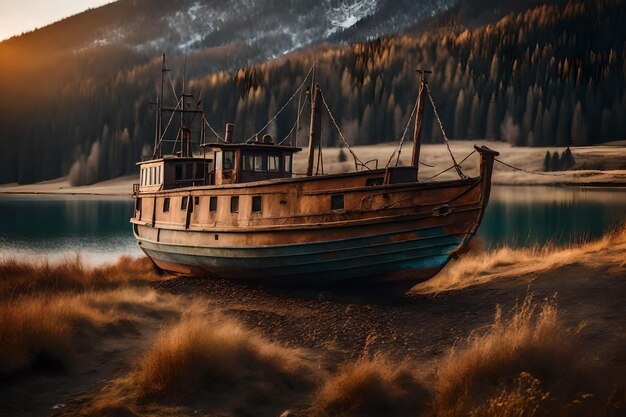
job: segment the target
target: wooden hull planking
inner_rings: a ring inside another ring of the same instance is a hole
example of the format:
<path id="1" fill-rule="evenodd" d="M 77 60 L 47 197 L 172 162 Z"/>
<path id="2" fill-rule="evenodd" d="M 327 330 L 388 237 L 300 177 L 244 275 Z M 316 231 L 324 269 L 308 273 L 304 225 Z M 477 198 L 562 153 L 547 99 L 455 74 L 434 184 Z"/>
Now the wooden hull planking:
<path id="1" fill-rule="evenodd" d="M 489 198 L 494 155 L 477 148 L 481 154 L 481 175 L 476 178 L 438 183 L 414 183 L 363 187 L 366 181 L 380 174 L 375 172 L 248 184 L 244 187 L 200 187 L 139 194 L 143 201 L 132 222 L 135 236 L 143 251 L 162 269 L 178 274 L 290 284 L 403 283 L 407 288 L 432 277 L 443 268 L 454 254 L 463 249 L 478 229 Z M 235 195 L 244 202 L 237 213 L 229 213 L 225 204 L 213 213 L 208 209 L 209 196 L 229 198 Z M 262 195 L 268 208 L 259 215 L 251 215 L 244 201 L 254 195 Z M 165 213 L 161 209 L 163 198 L 174 199 L 172 207 L 186 195 L 188 206 Z M 330 211 L 327 206 L 331 196 L 342 194 L 346 209 Z"/>

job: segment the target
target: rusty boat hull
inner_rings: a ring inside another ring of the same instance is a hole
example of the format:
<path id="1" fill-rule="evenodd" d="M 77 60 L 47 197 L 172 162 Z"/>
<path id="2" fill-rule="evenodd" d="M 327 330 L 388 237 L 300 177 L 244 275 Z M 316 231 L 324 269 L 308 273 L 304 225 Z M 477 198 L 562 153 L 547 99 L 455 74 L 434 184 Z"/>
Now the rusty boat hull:
<path id="1" fill-rule="evenodd" d="M 489 198 L 494 157 L 497 153 L 486 148 L 476 148 L 481 156 L 481 168 L 479 177 L 430 183 L 389 181 L 389 169 L 313 177 L 282 179 L 235 185 L 184 188 L 165 191 L 144 192 L 135 197 L 143 200 L 132 221 L 135 236 L 142 250 L 163 270 L 178 274 L 283 284 L 306 285 L 380 284 L 408 288 L 435 275 L 458 253 L 464 249 L 479 227 Z M 251 206 L 253 198 L 263 199 L 263 211 L 255 212 Z M 329 210 L 330 202 L 341 195 L 341 209 Z M 211 197 L 224 203 L 219 207 L 211 207 Z M 238 210 L 232 213 L 232 198 L 237 198 Z M 164 198 L 174 210 L 164 212 Z"/>

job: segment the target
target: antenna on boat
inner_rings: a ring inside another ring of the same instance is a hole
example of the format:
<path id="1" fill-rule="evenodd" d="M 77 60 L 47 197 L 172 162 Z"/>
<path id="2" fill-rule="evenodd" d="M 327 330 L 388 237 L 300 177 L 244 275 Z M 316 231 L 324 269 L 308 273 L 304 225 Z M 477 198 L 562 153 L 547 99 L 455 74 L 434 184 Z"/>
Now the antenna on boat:
<path id="1" fill-rule="evenodd" d="M 421 140 L 423 124 L 423 120 L 425 107 L 425 97 L 427 86 L 426 74 L 431 74 L 433 71 L 417 69 L 416 71 L 421 81 L 419 91 L 416 115 L 413 138 L 413 152 L 411 165 L 416 168 L 417 172 L 419 169 L 419 164 L 421 145 Z"/>

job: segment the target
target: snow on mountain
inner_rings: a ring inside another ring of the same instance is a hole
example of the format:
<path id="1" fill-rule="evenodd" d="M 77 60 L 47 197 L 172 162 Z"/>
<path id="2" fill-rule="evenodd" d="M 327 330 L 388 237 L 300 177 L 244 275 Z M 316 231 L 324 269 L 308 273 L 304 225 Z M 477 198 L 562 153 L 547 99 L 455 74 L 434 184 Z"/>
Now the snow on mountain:
<path id="1" fill-rule="evenodd" d="M 341 29 L 347 29 L 353 26 L 362 19 L 375 13 L 378 5 L 378 0 L 363 0 L 344 3 L 329 10 L 326 16 L 332 27 L 326 31 L 325 35 L 329 36 Z"/>
<path id="2" fill-rule="evenodd" d="M 138 11 L 136 15 L 120 22 L 111 23 L 102 29 L 100 35 L 91 41 L 92 47 L 114 43 L 123 44 L 142 52 L 152 54 L 164 51 L 179 53 L 226 45 L 233 42 L 243 43 L 255 52 L 256 57 L 266 59 L 279 56 L 299 48 L 326 41 L 336 42 L 365 40 L 401 31 L 437 13 L 444 12 L 459 0 L 249 0 L 173 0 L 164 7 L 165 2 L 145 0 L 120 0 Z"/>

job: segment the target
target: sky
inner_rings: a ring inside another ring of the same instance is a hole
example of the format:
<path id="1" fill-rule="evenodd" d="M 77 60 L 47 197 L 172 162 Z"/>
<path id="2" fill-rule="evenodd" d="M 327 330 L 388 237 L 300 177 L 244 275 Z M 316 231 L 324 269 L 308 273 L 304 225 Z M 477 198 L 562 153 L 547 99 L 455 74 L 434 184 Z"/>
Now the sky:
<path id="1" fill-rule="evenodd" d="M 0 40 L 7 39 L 14 35 L 18 35 L 49 24 L 57 21 L 69 16 L 79 13 L 87 9 L 97 7 L 113 1 L 110 0 L 0 0 Z"/>

